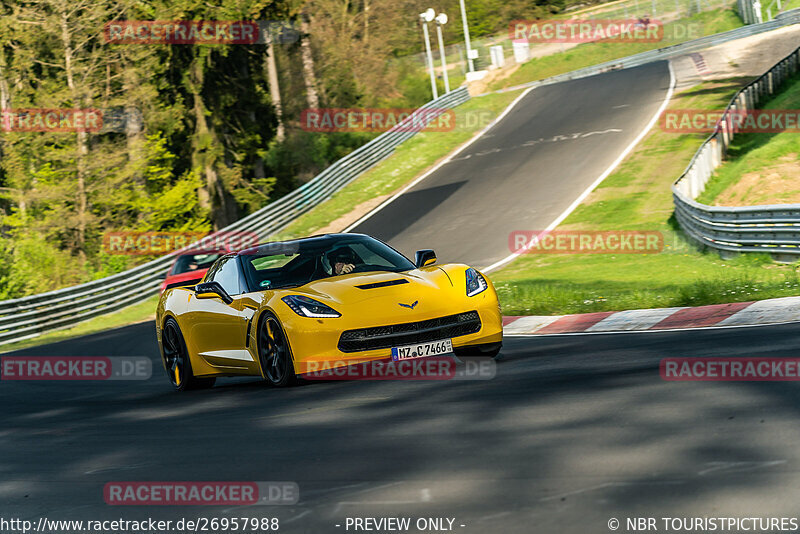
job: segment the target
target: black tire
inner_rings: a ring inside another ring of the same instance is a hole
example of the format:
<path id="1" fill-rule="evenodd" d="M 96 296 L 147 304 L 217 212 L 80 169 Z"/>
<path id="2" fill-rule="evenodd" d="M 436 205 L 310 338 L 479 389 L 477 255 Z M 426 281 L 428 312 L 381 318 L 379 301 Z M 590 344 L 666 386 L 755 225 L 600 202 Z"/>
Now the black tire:
<path id="1" fill-rule="evenodd" d="M 198 378 L 194 376 L 184 339 L 177 323 L 174 318 L 168 318 L 164 325 L 162 333 L 162 357 L 168 378 L 176 391 L 185 391 L 195 389 L 203 389 L 213 387 L 216 378 Z"/>
<path id="2" fill-rule="evenodd" d="M 265 312 L 259 320 L 257 343 L 259 359 L 263 377 L 272 387 L 285 387 L 293 385 L 297 382 L 291 351 L 285 332 L 277 317 L 273 313 Z"/>

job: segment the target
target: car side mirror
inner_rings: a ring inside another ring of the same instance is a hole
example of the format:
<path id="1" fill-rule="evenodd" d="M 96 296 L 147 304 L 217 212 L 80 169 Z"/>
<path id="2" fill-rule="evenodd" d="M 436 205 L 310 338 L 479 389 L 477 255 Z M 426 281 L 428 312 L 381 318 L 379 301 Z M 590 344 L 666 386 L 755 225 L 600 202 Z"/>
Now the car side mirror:
<path id="1" fill-rule="evenodd" d="M 437 259 L 434 251 L 430 249 L 423 249 L 417 251 L 415 255 L 415 264 L 417 268 L 419 268 L 431 265 L 435 263 Z"/>
<path id="2" fill-rule="evenodd" d="M 194 289 L 197 299 L 219 298 L 226 304 L 230 304 L 234 301 L 232 298 L 217 281 L 213 281 L 197 284 Z"/>

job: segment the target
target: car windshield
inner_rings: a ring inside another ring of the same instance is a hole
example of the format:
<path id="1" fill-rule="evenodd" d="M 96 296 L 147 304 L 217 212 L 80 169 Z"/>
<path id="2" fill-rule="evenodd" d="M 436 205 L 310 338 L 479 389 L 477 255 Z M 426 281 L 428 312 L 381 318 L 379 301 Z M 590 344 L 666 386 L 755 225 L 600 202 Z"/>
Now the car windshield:
<path id="1" fill-rule="evenodd" d="M 182 255 L 177 258 L 169 274 L 172 275 L 182 274 L 188 272 L 207 269 L 222 255 L 219 253 L 192 253 Z"/>
<path id="2" fill-rule="evenodd" d="M 253 253 L 241 255 L 246 280 L 250 291 L 257 291 L 299 286 L 316 280 L 356 273 L 380 271 L 399 272 L 414 269 L 414 264 L 404 256 L 382 242 L 366 236 L 344 236 L 337 238 L 324 238 L 263 245 Z"/>

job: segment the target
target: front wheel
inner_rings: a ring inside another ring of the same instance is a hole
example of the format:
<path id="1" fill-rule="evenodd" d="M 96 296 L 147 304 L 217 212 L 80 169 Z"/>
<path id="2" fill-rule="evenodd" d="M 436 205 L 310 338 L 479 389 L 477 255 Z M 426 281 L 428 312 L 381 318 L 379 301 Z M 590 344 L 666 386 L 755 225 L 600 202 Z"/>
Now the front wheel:
<path id="1" fill-rule="evenodd" d="M 193 375 L 191 364 L 182 334 L 177 323 L 172 317 L 166 321 L 162 334 L 162 343 L 163 359 L 168 377 L 175 390 L 180 391 L 213 387 L 216 378 L 198 378 Z"/>
<path id="2" fill-rule="evenodd" d="M 277 317 L 270 313 L 266 313 L 261 317 L 258 333 L 258 345 L 259 361 L 264 379 L 271 385 L 275 387 L 284 387 L 294 384 L 296 380 L 291 352 L 286 335 Z"/>

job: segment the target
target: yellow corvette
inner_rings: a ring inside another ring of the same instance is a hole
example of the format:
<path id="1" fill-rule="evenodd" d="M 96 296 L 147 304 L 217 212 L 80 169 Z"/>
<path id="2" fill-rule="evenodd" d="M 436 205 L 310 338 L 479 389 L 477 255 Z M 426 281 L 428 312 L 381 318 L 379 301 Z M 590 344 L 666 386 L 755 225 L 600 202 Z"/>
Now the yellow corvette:
<path id="1" fill-rule="evenodd" d="M 218 258 L 197 286 L 169 288 L 162 296 L 157 307 L 156 330 L 165 371 L 176 390 L 211 387 L 218 376 L 260 375 L 273 386 L 289 386 L 300 375 L 320 369 L 384 359 L 400 360 L 453 353 L 457 356 L 496 356 L 502 346 L 502 321 L 497 296 L 492 284 L 476 270 L 461 264 L 437 265 L 433 250 L 418 250 L 414 263 L 378 239 L 358 234 L 331 234 L 295 240 L 264 244 Z"/>

